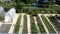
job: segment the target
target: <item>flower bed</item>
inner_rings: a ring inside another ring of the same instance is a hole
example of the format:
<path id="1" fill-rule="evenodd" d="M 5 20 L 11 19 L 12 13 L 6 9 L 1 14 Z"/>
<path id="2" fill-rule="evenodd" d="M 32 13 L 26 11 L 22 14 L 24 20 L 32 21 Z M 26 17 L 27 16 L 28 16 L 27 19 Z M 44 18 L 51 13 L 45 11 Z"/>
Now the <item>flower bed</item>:
<path id="1" fill-rule="evenodd" d="M 41 16 L 43 21 L 48 29 L 50 33 L 55 33 L 55 31 L 51 25 L 46 18 L 42 15 L 43 16 Z"/>

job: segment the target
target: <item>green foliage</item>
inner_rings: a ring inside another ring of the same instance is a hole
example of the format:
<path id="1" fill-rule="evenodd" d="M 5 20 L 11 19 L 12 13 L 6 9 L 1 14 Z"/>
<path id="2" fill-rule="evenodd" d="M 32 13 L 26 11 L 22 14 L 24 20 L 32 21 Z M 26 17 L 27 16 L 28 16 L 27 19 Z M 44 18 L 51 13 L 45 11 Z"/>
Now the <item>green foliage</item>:
<path id="1" fill-rule="evenodd" d="M 27 17 L 28 16 L 24 15 L 24 22 L 23 29 L 23 33 L 27 33 L 26 34 L 28 33 L 27 24 Z"/>
<path id="2" fill-rule="evenodd" d="M 37 24 L 41 33 L 46 33 L 45 29 L 39 17 L 40 16 L 36 16 L 36 19 L 38 23 Z"/>
<path id="3" fill-rule="evenodd" d="M 21 14 L 18 18 L 15 28 L 14 33 L 18 33 L 19 32 L 20 24 L 21 18 Z"/>
<path id="4" fill-rule="evenodd" d="M 0 22 L 3 18 L 2 15 L 1 17 L 0 15 Z"/>
<path id="5" fill-rule="evenodd" d="M 21 2 L 19 3 L 17 3 L 15 7 L 16 7 L 17 12 L 19 13 L 23 6 L 24 8 L 25 4 L 26 3 Z"/>
<path id="6" fill-rule="evenodd" d="M 2 5 L 6 11 L 6 13 L 9 9 L 14 7 L 15 8 L 15 6 L 13 6 L 12 2 L 11 4 L 9 3 L 0 3 L 1 7 Z"/>
<path id="7" fill-rule="evenodd" d="M 31 15 L 31 33 L 33 34 L 33 33 L 37 34 L 38 33 L 37 30 L 34 19 Z"/>
<path id="8" fill-rule="evenodd" d="M 49 32 L 54 33 L 55 33 L 55 31 L 51 25 L 45 17 L 46 16 L 41 15 L 43 16 L 41 16 L 43 20 L 49 31 Z"/>

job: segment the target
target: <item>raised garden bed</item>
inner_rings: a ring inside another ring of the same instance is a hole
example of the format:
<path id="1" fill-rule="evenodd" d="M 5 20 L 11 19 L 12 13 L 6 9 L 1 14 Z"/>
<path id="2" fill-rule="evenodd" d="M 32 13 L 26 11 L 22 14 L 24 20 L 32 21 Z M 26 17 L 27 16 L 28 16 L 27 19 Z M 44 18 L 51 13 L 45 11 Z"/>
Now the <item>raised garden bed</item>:
<path id="1" fill-rule="evenodd" d="M 17 22 L 15 26 L 14 33 L 18 33 L 19 32 L 20 24 L 21 18 L 21 14 L 18 18 Z"/>
<path id="2" fill-rule="evenodd" d="M 42 15 L 41 17 L 43 21 L 48 29 L 50 33 L 55 33 L 55 31 L 51 25 L 45 17 L 45 16 Z"/>
<path id="3" fill-rule="evenodd" d="M 56 16 L 51 16 L 53 17 L 48 17 L 54 26 L 59 33 L 60 31 L 60 22 L 57 21 L 55 17 Z"/>
<path id="4" fill-rule="evenodd" d="M 31 33 L 33 34 L 37 34 L 38 32 L 37 33 L 37 28 L 35 24 L 35 22 L 33 16 L 30 16 L 31 20 Z"/>
<path id="5" fill-rule="evenodd" d="M 27 17 L 28 16 L 24 15 L 24 22 L 23 29 L 23 33 L 27 33 L 26 34 L 28 33 L 27 26 Z"/>
<path id="6" fill-rule="evenodd" d="M 42 24 L 41 19 L 40 21 L 39 16 L 36 17 L 38 23 L 37 24 L 39 28 L 41 33 L 46 33 L 46 32 L 43 25 Z"/>

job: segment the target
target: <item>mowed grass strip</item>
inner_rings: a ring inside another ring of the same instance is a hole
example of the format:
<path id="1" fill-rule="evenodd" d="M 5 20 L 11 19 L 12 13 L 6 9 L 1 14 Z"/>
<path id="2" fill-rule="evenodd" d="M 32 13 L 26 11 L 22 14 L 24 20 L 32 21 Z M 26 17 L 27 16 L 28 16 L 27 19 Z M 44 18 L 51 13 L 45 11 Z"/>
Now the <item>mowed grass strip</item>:
<path id="1" fill-rule="evenodd" d="M 14 33 L 18 33 L 19 32 L 20 24 L 21 19 L 21 15 L 19 15 L 17 22 L 15 26 L 15 28 Z"/>
<path id="2" fill-rule="evenodd" d="M 30 16 L 31 20 L 31 33 L 33 34 L 37 34 L 38 33 L 37 28 L 35 24 L 35 22 L 33 16 Z"/>
<path id="3" fill-rule="evenodd" d="M 46 33 L 46 32 L 42 23 L 39 17 L 39 16 L 36 17 L 37 21 L 37 24 L 41 33 Z"/>
<path id="4" fill-rule="evenodd" d="M 47 27 L 50 33 L 55 33 L 55 31 L 51 25 L 45 17 L 45 16 L 42 15 L 41 17 L 43 21 Z"/>
<path id="5" fill-rule="evenodd" d="M 28 33 L 27 28 L 27 17 L 28 16 L 24 15 L 24 22 L 23 29 L 23 33 L 27 33 L 26 34 Z"/>

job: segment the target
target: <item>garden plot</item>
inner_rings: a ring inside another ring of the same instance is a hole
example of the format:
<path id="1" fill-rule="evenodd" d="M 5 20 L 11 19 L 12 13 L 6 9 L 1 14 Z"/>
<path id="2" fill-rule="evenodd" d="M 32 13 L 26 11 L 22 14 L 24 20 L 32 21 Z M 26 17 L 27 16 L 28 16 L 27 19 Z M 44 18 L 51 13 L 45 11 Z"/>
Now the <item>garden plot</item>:
<path id="1" fill-rule="evenodd" d="M 15 26 L 14 33 L 18 33 L 19 32 L 20 24 L 21 18 L 21 14 L 18 18 L 17 22 Z"/>
<path id="2" fill-rule="evenodd" d="M 12 24 L 2 24 L 0 28 L 0 32 L 3 33 L 8 33 L 10 29 L 11 25 Z"/>
<path id="3" fill-rule="evenodd" d="M 23 33 L 27 33 L 26 34 L 28 33 L 27 26 L 27 17 L 28 16 L 24 15 L 24 22 L 23 29 Z"/>
<path id="4" fill-rule="evenodd" d="M 34 34 L 38 34 L 37 28 L 35 24 L 35 22 L 33 16 L 30 16 L 31 20 L 31 33 Z"/>
<path id="5" fill-rule="evenodd" d="M 41 33 L 46 33 L 46 32 L 42 23 L 38 15 L 36 18 L 36 19 L 38 23 L 37 24 Z"/>
<path id="6" fill-rule="evenodd" d="M 48 17 L 54 26 L 59 33 L 60 31 L 60 21 L 59 23 L 55 16 L 50 17 L 52 16 L 50 16 Z"/>
<path id="7" fill-rule="evenodd" d="M 51 25 L 47 20 L 45 17 L 45 16 L 42 15 L 42 17 L 41 15 L 42 19 L 49 31 L 49 33 L 55 33 L 55 31 Z"/>

